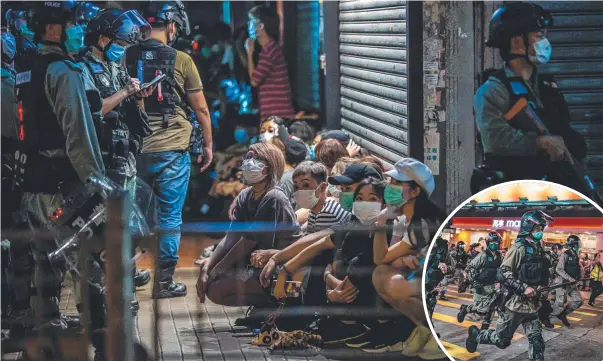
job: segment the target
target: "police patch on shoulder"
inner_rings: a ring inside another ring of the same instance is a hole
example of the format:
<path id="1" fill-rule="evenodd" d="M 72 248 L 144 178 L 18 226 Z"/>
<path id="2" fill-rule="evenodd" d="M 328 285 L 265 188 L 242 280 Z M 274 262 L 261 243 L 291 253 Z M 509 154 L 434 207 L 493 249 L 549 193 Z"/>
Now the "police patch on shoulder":
<path id="1" fill-rule="evenodd" d="M 156 58 L 155 57 L 154 51 L 143 51 L 142 54 L 142 59 L 148 60 L 152 60 Z"/>
<path id="2" fill-rule="evenodd" d="M 489 256 L 488 259 L 488 261 L 493 261 L 493 257 Z"/>
<path id="3" fill-rule="evenodd" d="M 27 72 L 17 73 L 15 79 L 15 84 L 18 85 L 31 82 L 31 71 L 25 71 Z"/>
<path id="4" fill-rule="evenodd" d="M 528 94 L 528 90 L 524 83 L 523 82 L 518 80 L 510 81 L 510 85 L 514 95 L 524 95 Z"/>
<path id="5" fill-rule="evenodd" d="M 100 81 L 101 81 L 104 86 L 110 86 L 110 82 L 108 78 L 103 74 L 101 74 L 98 76 Z"/>
<path id="6" fill-rule="evenodd" d="M 532 254 L 534 253 L 534 249 L 531 247 L 526 247 L 526 251 L 528 254 Z"/>
<path id="7" fill-rule="evenodd" d="M 99 74 L 104 72 L 104 70 L 101 64 L 93 62 L 90 62 L 89 64 L 91 69 L 95 74 Z"/>

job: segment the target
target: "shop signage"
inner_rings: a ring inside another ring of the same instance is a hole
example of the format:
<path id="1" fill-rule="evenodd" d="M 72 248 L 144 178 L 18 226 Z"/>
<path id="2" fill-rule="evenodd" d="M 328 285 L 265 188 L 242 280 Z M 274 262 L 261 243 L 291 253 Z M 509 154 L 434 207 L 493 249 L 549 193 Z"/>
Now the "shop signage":
<path id="1" fill-rule="evenodd" d="M 507 227 L 508 228 L 519 228 L 520 226 L 521 221 L 519 220 L 510 220 L 498 219 L 494 219 L 492 222 L 492 227 L 497 228 Z"/>

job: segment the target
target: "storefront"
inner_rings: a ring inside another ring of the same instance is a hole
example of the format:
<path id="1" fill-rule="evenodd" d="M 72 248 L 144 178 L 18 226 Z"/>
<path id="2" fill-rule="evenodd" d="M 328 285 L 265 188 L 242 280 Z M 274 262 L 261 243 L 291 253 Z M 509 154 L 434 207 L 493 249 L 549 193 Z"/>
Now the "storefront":
<path id="1" fill-rule="evenodd" d="M 520 223 L 521 217 L 505 217 L 492 215 L 482 216 L 461 216 L 452 218 L 451 230 L 449 230 L 450 237 L 457 241 L 463 241 L 467 244 L 472 244 L 477 242 L 480 237 L 486 237 L 489 231 L 496 231 L 500 233 L 503 238 L 503 248 L 508 248 L 516 238 Z M 586 253 L 594 253 L 599 250 L 603 249 L 603 217 L 599 217 L 578 216 L 576 217 L 555 217 L 555 222 L 547 227 L 544 234 L 543 243 L 549 247 L 555 244 L 564 244 L 568 236 L 572 234 L 579 236 L 582 242 L 582 251 Z"/>

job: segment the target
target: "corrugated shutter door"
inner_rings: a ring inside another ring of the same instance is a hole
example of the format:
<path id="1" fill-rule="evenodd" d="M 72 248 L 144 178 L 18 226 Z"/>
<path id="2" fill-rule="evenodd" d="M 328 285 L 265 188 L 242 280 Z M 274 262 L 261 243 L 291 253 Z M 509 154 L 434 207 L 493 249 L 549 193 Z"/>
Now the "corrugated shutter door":
<path id="1" fill-rule="evenodd" d="M 319 54 L 320 40 L 319 36 L 320 26 L 320 1 L 296 2 L 297 32 L 298 53 L 297 56 L 298 62 L 296 78 L 297 78 L 296 103 L 299 109 L 320 111 L 320 82 L 319 78 L 320 66 Z"/>
<path id="2" fill-rule="evenodd" d="M 555 77 L 569 105 L 572 118 L 572 126 L 578 131 L 585 136 L 588 147 L 588 154 L 586 162 L 587 172 L 595 183 L 600 194 L 603 194 L 603 2 L 590 1 L 592 2 L 537 2 L 552 13 L 554 20 L 554 28 L 549 31 L 548 37 L 553 47 L 552 58 L 551 62 L 543 67 L 543 72 L 551 74 Z"/>
<path id="3" fill-rule="evenodd" d="M 381 158 L 392 163 L 404 156 L 408 156 L 407 65 L 407 51 L 406 20 L 407 10 L 406 1 L 389 1 L 362 0 L 339 2 L 341 109 L 342 126 L 360 146 Z"/>

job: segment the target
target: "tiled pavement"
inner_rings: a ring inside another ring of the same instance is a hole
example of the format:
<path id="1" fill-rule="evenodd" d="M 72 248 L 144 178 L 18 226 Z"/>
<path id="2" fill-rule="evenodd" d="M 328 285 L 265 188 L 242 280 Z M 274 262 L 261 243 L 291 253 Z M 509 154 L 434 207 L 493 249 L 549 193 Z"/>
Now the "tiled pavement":
<path id="1" fill-rule="evenodd" d="M 271 353 L 267 348 L 251 345 L 252 333 L 248 328 L 234 326 L 235 319 L 244 316 L 246 308 L 218 306 L 208 301 L 204 304 L 199 303 L 196 296 L 195 285 L 198 268 L 181 268 L 176 271 L 175 279 L 186 284 L 189 292 L 186 297 L 161 300 L 157 301 L 159 312 L 159 356 L 156 360 L 166 360 L 243 361 L 282 361 L 341 360 L 396 360 L 407 359 L 396 353 L 386 355 L 380 354 L 375 355 L 349 349 L 331 350 L 323 350 L 319 355 L 299 352 L 282 354 Z M 153 330 L 153 308 L 154 302 L 151 298 L 151 289 L 150 284 L 137 291 L 140 309 L 134 324 L 135 339 L 144 344 L 150 353 L 154 355 Z M 66 288 L 61 306 L 67 314 L 75 314 L 74 298 Z M 3 355 L 3 360 L 18 360 L 17 354 Z"/>

